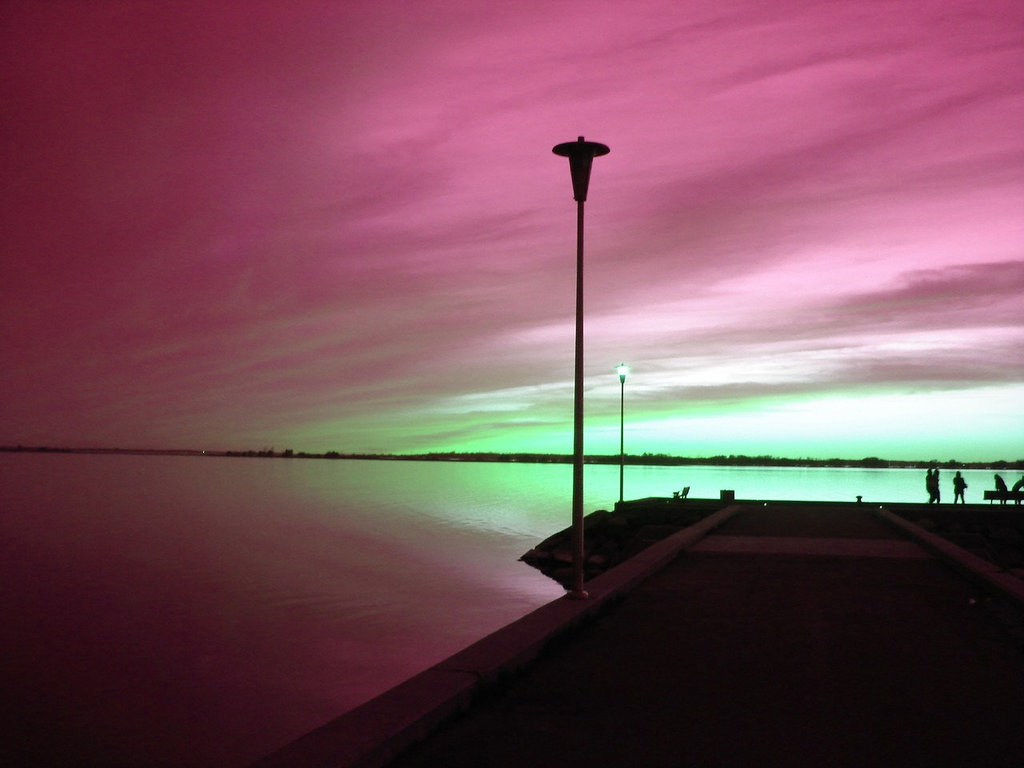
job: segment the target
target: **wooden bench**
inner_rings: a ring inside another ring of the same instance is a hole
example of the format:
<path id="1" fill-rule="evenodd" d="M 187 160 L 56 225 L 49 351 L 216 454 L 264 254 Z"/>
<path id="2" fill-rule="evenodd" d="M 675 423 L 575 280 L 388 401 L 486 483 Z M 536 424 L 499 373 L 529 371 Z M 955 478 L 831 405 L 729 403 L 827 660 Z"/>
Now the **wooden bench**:
<path id="1" fill-rule="evenodd" d="M 990 501 L 999 500 L 1001 504 L 1005 504 L 1009 500 L 1014 500 L 1015 504 L 1020 504 L 1024 497 L 1024 491 L 1000 490 L 984 490 L 984 499 Z"/>
<path id="2" fill-rule="evenodd" d="M 690 486 L 685 486 L 682 490 L 673 492 L 673 499 L 686 499 L 690 490 Z"/>

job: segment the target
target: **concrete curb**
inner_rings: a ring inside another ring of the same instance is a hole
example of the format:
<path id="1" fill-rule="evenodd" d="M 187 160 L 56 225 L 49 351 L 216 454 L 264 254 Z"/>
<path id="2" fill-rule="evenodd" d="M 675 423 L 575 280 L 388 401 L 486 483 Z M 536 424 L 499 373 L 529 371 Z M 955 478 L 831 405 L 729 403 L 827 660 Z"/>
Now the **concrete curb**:
<path id="1" fill-rule="evenodd" d="M 876 516 L 906 533 L 939 558 L 949 563 L 969 577 L 982 582 L 1024 607 L 1024 581 L 996 565 L 905 519 L 883 507 L 874 510 Z"/>
<path id="2" fill-rule="evenodd" d="M 445 720 L 468 707 L 476 694 L 484 687 L 531 662 L 552 641 L 598 613 L 675 558 L 680 551 L 694 544 L 735 514 L 742 506 L 735 504 L 719 510 L 695 524 L 652 545 L 620 565 L 585 583 L 590 599 L 580 600 L 562 597 L 543 606 L 388 691 L 253 763 L 251 768 L 381 768 L 408 747 L 424 738 Z"/>

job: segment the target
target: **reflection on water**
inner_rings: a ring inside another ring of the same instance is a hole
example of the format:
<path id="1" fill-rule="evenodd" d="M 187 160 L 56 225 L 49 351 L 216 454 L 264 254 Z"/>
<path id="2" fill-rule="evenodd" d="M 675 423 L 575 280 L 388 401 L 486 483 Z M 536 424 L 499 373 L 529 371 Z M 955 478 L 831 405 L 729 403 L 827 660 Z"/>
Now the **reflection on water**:
<path id="1" fill-rule="evenodd" d="M 554 524 L 509 512 L 519 504 L 508 486 L 453 482 L 447 473 L 404 464 L 158 457 L 9 454 L 0 457 L 4 480 L 0 498 L 5 618 L 1 635 L 6 743 L 35 743 L 40 761 L 71 765 L 240 765 L 354 706 L 561 593 L 559 588 L 515 559 Z"/>
<path id="2" fill-rule="evenodd" d="M 13 754 L 0 753 L 0 764 L 18 764 L 35 750 L 36 761 L 57 765 L 166 766 L 241 765 L 375 695 L 563 592 L 559 587 L 516 560 L 527 548 L 568 524 L 571 469 L 568 465 L 474 464 L 20 454 L 0 454 L 0 552 L 3 556 L 0 635 L 3 743 L 20 745 Z M 721 489 L 734 489 L 738 497 L 915 501 L 924 497 L 923 473 L 895 470 L 627 467 L 626 497 L 661 495 L 690 484 L 691 496 L 716 497 Z M 618 493 L 618 467 L 586 469 L 586 508 L 610 507 Z M 968 500 L 977 500 L 990 479 L 987 473 L 968 473 Z"/>

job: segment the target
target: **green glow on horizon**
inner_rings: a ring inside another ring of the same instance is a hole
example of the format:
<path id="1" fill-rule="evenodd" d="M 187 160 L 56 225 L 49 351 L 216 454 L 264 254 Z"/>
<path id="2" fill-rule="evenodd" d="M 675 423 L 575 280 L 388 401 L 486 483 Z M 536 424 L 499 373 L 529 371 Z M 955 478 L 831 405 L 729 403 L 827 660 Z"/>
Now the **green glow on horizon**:
<path id="1" fill-rule="evenodd" d="M 847 395 L 767 397 L 727 402 L 647 406 L 639 395 L 626 397 L 625 443 L 627 454 L 658 453 L 698 457 L 735 454 L 764 455 L 793 458 L 859 458 L 875 456 L 897 460 L 955 459 L 965 461 L 1013 460 L 1024 457 L 1024 385 L 1016 384 L 940 392 L 852 393 Z M 551 393 L 544 390 L 540 403 L 531 405 L 525 392 L 517 389 L 514 398 L 492 398 L 488 393 L 460 401 L 473 403 L 473 408 L 457 415 L 448 411 L 392 413 L 373 418 L 312 424 L 286 438 L 268 438 L 268 444 L 300 446 L 304 449 L 398 453 L 482 451 L 567 454 L 572 452 L 571 402 L 562 397 L 553 405 L 546 400 Z M 618 399 L 605 390 L 588 398 L 586 410 L 585 450 L 589 455 L 618 453 Z"/>

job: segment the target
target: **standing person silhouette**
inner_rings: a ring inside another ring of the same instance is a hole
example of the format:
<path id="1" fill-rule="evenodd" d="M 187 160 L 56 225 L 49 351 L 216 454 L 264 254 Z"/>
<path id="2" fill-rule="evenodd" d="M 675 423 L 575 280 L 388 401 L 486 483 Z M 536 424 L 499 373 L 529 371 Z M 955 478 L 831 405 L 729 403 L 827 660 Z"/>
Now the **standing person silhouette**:
<path id="1" fill-rule="evenodd" d="M 938 476 L 938 469 L 928 469 L 926 473 L 926 489 L 928 493 L 928 504 L 937 503 L 939 499 Z"/>
<path id="2" fill-rule="evenodd" d="M 961 504 L 965 504 L 965 498 L 964 494 L 965 490 L 968 486 L 960 471 L 957 471 L 953 479 L 954 497 L 954 504 L 956 504 L 958 498 Z"/>

